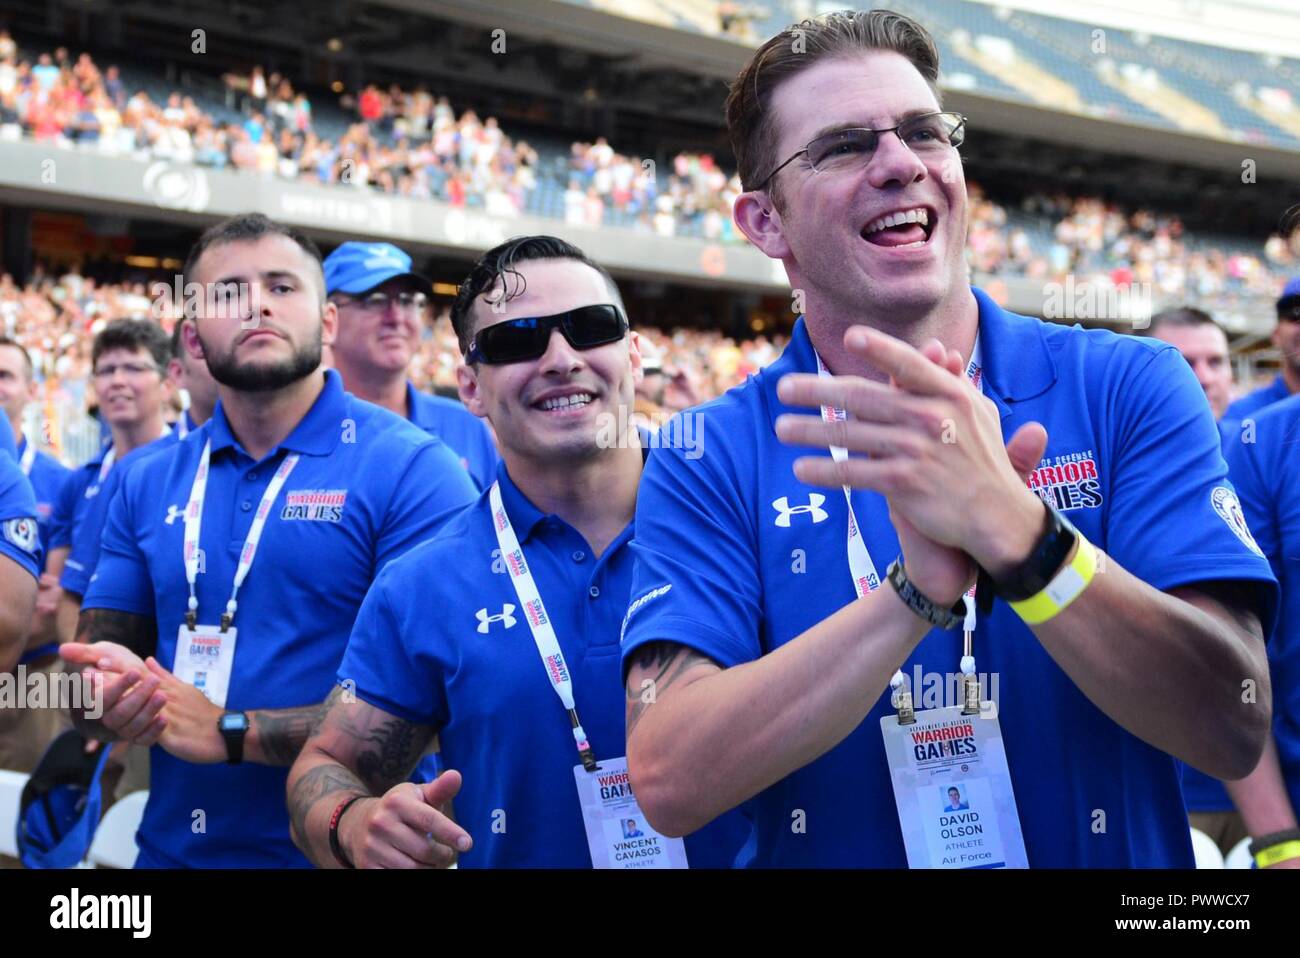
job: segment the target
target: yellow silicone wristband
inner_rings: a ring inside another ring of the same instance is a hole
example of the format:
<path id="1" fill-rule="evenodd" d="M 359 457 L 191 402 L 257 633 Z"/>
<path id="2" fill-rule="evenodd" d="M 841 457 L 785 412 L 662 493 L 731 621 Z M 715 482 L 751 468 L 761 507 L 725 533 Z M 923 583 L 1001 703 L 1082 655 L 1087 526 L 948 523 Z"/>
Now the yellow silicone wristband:
<path id="1" fill-rule="evenodd" d="M 1070 605 L 1090 584 L 1096 572 L 1097 560 L 1095 548 L 1076 530 L 1077 546 L 1070 562 L 1064 566 L 1043 590 L 1027 599 L 1010 603 L 1011 608 L 1029 625 L 1037 625 L 1049 621 Z"/>
<path id="2" fill-rule="evenodd" d="M 1291 840 L 1263 849 L 1254 856 L 1257 867 L 1265 868 L 1286 860 L 1300 858 L 1300 840 Z"/>

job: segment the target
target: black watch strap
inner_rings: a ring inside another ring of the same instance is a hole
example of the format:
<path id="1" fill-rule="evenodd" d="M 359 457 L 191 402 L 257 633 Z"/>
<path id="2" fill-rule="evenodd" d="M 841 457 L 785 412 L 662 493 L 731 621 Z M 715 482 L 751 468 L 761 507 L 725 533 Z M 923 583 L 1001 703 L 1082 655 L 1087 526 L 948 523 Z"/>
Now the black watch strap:
<path id="1" fill-rule="evenodd" d="M 218 729 L 226 744 L 228 765 L 238 765 L 242 763 L 244 751 L 244 742 L 249 726 L 249 721 L 246 713 L 241 713 L 226 712 L 218 721 Z M 243 721 L 240 727 L 232 729 L 225 728 L 223 723 L 227 716 L 236 715 L 241 717 Z"/>
<path id="2" fill-rule="evenodd" d="M 1072 525 L 1050 504 L 1044 503 L 1046 512 L 1043 530 L 1027 558 L 1016 567 L 1004 575 L 996 577 L 986 574 L 987 579 L 991 580 L 998 597 L 1009 602 L 1022 601 L 1040 593 L 1053 579 L 1065 563 L 1078 537 Z"/>
<path id="3" fill-rule="evenodd" d="M 952 608 L 945 608 L 924 595 L 907 577 L 901 556 L 891 564 L 887 571 L 887 578 L 905 604 L 922 619 L 939 628 L 949 630 L 957 628 L 964 621 L 964 603 L 961 598 Z"/>

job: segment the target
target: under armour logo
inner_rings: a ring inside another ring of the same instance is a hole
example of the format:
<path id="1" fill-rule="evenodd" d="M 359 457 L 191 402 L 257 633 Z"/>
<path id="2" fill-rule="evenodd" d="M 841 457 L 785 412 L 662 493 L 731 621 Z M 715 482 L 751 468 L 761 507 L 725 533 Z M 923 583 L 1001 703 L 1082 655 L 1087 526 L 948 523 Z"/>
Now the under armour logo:
<path id="1" fill-rule="evenodd" d="M 482 608 L 475 613 L 478 621 L 477 631 L 481 634 L 489 633 L 490 625 L 494 622 L 503 621 L 505 628 L 509 629 L 516 624 L 516 619 L 513 613 L 516 607 L 512 604 L 504 603 L 500 614 L 488 615 L 486 608 Z"/>
<path id="2" fill-rule="evenodd" d="M 175 520 L 183 515 L 184 512 L 183 508 L 176 505 L 169 505 L 167 515 L 164 522 L 169 525 L 174 524 Z"/>
<path id="3" fill-rule="evenodd" d="M 813 524 L 818 523 L 828 518 L 828 513 L 821 507 L 825 500 L 825 495 L 818 493 L 810 493 L 808 505 L 790 506 L 788 497 L 784 496 L 775 499 L 772 503 L 773 508 L 777 510 L 778 514 L 774 521 L 777 527 L 788 528 L 791 524 L 791 515 L 806 513 L 811 513 Z"/>

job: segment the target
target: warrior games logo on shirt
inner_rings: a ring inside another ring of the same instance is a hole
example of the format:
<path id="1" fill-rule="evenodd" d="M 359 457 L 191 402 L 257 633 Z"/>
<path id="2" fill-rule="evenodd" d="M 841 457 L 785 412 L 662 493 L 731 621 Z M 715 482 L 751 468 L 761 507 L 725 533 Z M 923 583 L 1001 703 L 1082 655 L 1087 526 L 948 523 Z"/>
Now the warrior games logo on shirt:
<path id="1" fill-rule="evenodd" d="M 279 517 L 284 520 L 326 521 L 335 523 L 340 522 L 347 495 L 347 490 L 300 490 L 286 494 L 286 503 Z"/>
<path id="2" fill-rule="evenodd" d="M 1046 502 L 1061 511 L 1082 508 L 1098 508 L 1103 502 L 1096 459 L 1092 450 L 1084 452 L 1063 454 L 1042 461 L 1030 475 L 1026 484 Z"/>

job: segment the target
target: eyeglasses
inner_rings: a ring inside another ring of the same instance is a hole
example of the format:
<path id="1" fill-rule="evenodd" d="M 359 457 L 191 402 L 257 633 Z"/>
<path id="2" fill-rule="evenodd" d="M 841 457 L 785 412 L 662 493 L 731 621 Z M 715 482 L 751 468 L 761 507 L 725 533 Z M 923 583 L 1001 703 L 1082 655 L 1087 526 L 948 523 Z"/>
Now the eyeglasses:
<path id="1" fill-rule="evenodd" d="M 581 307 L 549 316 L 511 319 L 485 327 L 479 330 L 466 355 L 467 363 L 506 364 L 534 360 L 544 355 L 549 346 L 552 332 L 558 327 L 566 340 L 574 349 L 585 350 L 622 340 L 630 325 L 619 307 L 608 304 Z"/>
<path id="2" fill-rule="evenodd" d="M 154 364 L 132 363 L 120 363 L 122 364 L 98 366 L 93 372 L 94 379 L 111 379 L 116 372 L 120 371 L 130 377 L 142 376 L 152 372 L 161 372 L 160 368 Z"/>
<path id="3" fill-rule="evenodd" d="M 428 305 L 429 299 L 425 294 L 416 292 L 405 291 L 395 294 L 390 294 L 382 292 L 373 292 L 363 297 L 350 297 L 346 300 L 341 301 L 341 305 L 353 305 L 366 311 L 375 312 L 387 311 L 394 302 L 400 310 L 423 309 Z"/>
<path id="4" fill-rule="evenodd" d="M 960 147 L 964 141 L 964 129 L 967 119 L 964 115 L 951 112 L 935 112 L 909 117 L 893 128 L 880 129 L 858 128 L 841 129 L 818 137 L 778 166 L 756 189 L 763 190 L 780 171 L 800 156 L 806 155 L 813 173 L 835 173 L 865 166 L 871 161 L 882 135 L 892 132 L 921 160 L 936 158 L 950 149 Z"/>

